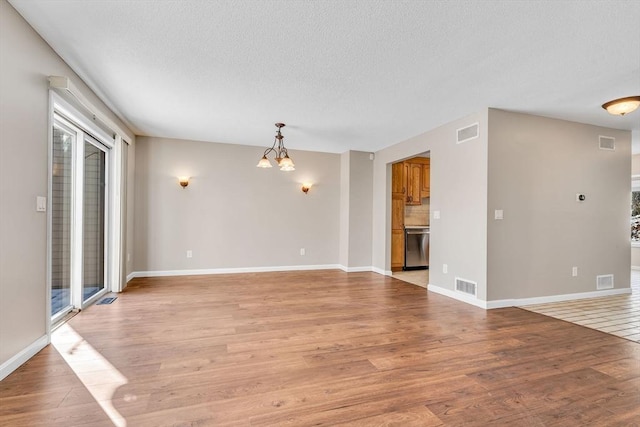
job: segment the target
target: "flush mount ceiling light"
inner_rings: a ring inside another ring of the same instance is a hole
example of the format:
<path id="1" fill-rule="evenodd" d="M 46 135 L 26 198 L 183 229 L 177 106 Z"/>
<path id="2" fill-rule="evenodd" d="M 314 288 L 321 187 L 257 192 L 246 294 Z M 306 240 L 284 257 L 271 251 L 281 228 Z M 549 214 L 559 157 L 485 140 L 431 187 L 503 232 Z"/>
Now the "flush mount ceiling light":
<path id="1" fill-rule="evenodd" d="M 640 106 L 640 96 L 632 96 L 618 99 L 610 101 L 601 106 L 611 114 L 616 115 L 620 115 L 622 116 L 635 110 Z"/>
<path id="2" fill-rule="evenodd" d="M 276 123 L 275 125 L 278 129 L 272 146 L 264 151 L 263 156 L 257 165 L 257 167 L 266 168 L 271 168 L 272 166 L 267 156 L 268 155 L 273 152 L 275 156 L 275 160 L 282 171 L 291 171 L 295 170 L 293 161 L 289 158 L 287 150 L 283 142 L 284 137 L 281 133 L 281 128 L 286 125 L 283 123 Z"/>

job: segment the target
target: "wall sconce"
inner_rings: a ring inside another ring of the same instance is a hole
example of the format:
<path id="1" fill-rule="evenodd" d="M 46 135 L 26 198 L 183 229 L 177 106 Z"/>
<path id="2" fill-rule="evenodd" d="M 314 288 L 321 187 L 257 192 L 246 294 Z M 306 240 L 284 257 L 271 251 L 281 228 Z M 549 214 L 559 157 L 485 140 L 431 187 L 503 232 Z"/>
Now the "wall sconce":
<path id="1" fill-rule="evenodd" d="M 301 188 L 304 193 L 307 194 L 312 185 L 311 183 L 303 183 Z"/>
<path id="2" fill-rule="evenodd" d="M 189 181 L 190 177 L 183 176 L 178 178 L 179 182 L 180 185 L 184 188 L 185 188 L 189 185 Z"/>

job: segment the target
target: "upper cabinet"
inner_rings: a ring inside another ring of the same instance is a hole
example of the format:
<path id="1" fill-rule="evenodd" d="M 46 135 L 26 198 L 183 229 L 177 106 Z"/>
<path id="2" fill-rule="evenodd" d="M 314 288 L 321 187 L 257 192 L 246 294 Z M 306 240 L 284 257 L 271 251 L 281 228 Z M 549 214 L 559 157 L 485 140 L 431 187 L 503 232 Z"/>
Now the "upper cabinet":
<path id="1" fill-rule="evenodd" d="M 422 180 L 421 193 L 422 197 L 430 197 L 430 163 L 428 160 L 426 163 L 422 165 Z"/>
<path id="2" fill-rule="evenodd" d="M 422 198 L 430 196 L 430 158 L 417 157 L 403 161 L 402 186 L 402 191 L 405 196 L 405 205 L 422 205 Z M 399 173 L 399 169 L 394 164 L 392 181 L 394 188 L 393 192 L 401 190 L 396 184 L 395 178 Z"/>
<path id="3" fill-rule="evenodd" d="M 422 165 L 417 163 L 405 162 L 405 166 L 406 182 L 407 193 L 405 203 L 408 205 L 421 205 L 421 187 Z"/>
<path id="4" fill-rule="evenodd" d="M 392 193 L 406 193 L 406 185 L 404 177 L 404 167 L 403 163 L 396 163 L 392 165 Z"/>

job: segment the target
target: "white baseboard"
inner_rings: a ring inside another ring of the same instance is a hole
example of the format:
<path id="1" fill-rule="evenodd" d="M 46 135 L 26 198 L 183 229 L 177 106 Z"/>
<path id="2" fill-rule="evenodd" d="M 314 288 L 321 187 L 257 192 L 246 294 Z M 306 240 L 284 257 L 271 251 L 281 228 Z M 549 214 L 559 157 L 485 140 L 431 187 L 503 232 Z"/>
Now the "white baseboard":
<path id="1" fill-rule="evenodd" d="M 135 272 L 132 272 L 126 276 L 126 281 L 127 283 L 131 280 L 136 277 L 135 274 Z"/>
<path id="2" fill-rule="evenodd" d="M 631 288 L 612 289 L 579 293 L 557 295 L 538 297 L 500 300 L 488 301 L 488 309 L 498 308 L 523 306 L 549 303 L 593 298 L 627 294 L 631 294 Z"/>
<path id="3" fill-rule="evenodd" d="M 326 264 L 324 265 L 308 265 L 286 266 L 260 267 L 230 268 L 204 269 L 182 270 L 145 271 L 132 272 L 129 276 L 133 276 L 130 278 L 147 277 L 183 276 L 192 275 L 203 275 L 226 274 L 249 273 L 274 272 L 293 271 L 323 270 L 334 269 L 343 269 L 343 266 L 336 264 Z"/>
<path id="4" fill-rule="evenodd" d="M 375 273 L 387 276 L 391 276 L 392 274 L 392 273 L 389 269 L 388 271 L 380 268 L 375 267 L 371 267 L 372 269 L 371 271 L 375 272 Z"/>
<path id="5" fill-rule="evenodd" d="M 578 293 L 537 297 L 509 299 L 486 301 L 480 300 L 475 297 L 431 284 L 427 286 L 427 290 L 485 309 L 491 309 L 532 305 L 566 301 L 626 294 L 631 293 L 631 288 L 615 289 Z"/>
<path id="6" fill-rule="evenodd" d="M 14 356 L 5 362 L 0 367 L 0 381 L 1 381 L 49 344 L 49 336 L 44 335 Z"/>
<path id="7" fill-rule="evenodd" d="M 348 267 L 341 265 L 340 268 L 342 270 L 349 273 L 354 272 L 372 272 L 374 267 L 370 266 L 358 267 Z"/>
<path id="8" fill-rule="evenodd" d="M 474 296 L 444 288 L 432 284 L 428 284 L 427 287 L 428 290 L 460 301 L 469 304 L 473 305 L 480 308 L 487 309 L 488 307 L 486 301 L 480 300 L 475 297 Z"/>

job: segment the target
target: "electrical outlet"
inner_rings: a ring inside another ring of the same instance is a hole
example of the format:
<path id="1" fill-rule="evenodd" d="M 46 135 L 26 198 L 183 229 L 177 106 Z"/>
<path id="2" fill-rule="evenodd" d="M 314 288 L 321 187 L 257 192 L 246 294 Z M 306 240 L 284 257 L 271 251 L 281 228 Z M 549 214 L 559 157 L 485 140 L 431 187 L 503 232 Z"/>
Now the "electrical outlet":
<path id="1" fill-rule="evenodd" d="M 448 266 L 447 264 L 443 264 L 443 265 L 442 269 L 444 274 L 447 274 L 448 272 Z"/>
<path id="2" fill-rule="evenodd" d="M 131 254 L 129 253 L 127 253 L 127 262 L 130 262 L 131 260 Z"/>
<path id="3" fill-rule="evenodd" d="M 186 256 L 187 258 L 191 258 L 193 257 L 193 253 L 192 250 L 187 250 L 186 252 Z"/>
<path id="4" fill-rule="evenodd" d="M 306 252 L 305 248 L 301 248 L 300 251 L 300 255 L 303 256 L 307 253 Z"/>
<path id="5" fill-rule="evenodd" d="M 503 210 L 498 210 L 497 208 L 494 213 L 494 219 L 496 220 L 500 220 L 504 219 L 504 214 Z"/>
<path id="6" fill-rule="evenodd" d="M 573 267 L 572 268 L 572 277 L 577 277 L 578 275 L 578 268 L 579 267 L 575 266 Z"/>
<path id="7" fill-rule="evenodd" d="M 437 210 L 433 212 L 433 218 L 436 219 L 440 219 L 440 212 L 441 211 Z"/>

